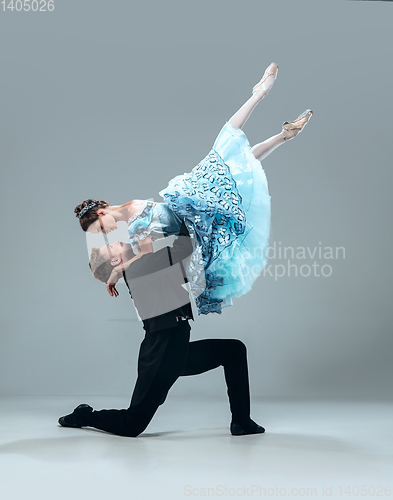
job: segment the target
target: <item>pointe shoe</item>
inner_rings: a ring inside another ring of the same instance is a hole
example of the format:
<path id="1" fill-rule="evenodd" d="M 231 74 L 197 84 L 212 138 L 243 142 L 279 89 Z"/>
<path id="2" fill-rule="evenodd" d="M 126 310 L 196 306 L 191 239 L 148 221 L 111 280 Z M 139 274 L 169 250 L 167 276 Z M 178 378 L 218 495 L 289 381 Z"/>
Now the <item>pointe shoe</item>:
<path id="1" fill-rule="evenodd" d="M 277 77 L 278 72 L 278 68 L 277 64 L 273 62 L 267 68 L 262 78 L 253 88 L 252 92 L 253 96 L 256 92 L 260 97 L 260 99 L 264 98 L 268 93 Z M 266 81 L 270 76 L 274 76 L 274 81 L 267 86 Z"/>
<path id="2" fill-rule="evenodd" d="M 301 132 L 310 119 L 314 111 L 308 109 L 299 116 L 299 117 L 292 122 L 284 122 L 282 128 L 282 132 L 284 136 L 284 141 L 289 140 L 293 138 Z"/>

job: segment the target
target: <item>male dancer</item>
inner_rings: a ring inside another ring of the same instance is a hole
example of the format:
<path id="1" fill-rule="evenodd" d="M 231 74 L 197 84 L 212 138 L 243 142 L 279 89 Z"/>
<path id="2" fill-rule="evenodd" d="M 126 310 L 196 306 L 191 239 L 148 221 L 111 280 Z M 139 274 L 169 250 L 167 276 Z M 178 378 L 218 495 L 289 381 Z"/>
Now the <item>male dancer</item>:
<path id="1" fill-rule="evenodd" d="M 232 435 L 242 435 L 262 433 L 266 430 L 250 419 L 250 398 L 246 347 L 242 341 L 235 339 L 209 339 L 190 342 L 190 327 L 188 320 L 193 318 L 189 294 L 184 288 L 184 284 L 187 280 L 184 269 L 183 261 L 193 253 L 193 247 L 187 229 L 183 221 L 178 237 L 171 248 L 165 247 L 155 252 L 148 251 L 142 252 L 124 264 L 123 256 L 129 249 L 130 245 L 119 244 L 112 247 L 105 246 L 100 249 L 101 256 L 110 251 L 109 260 L 112 266 L 123 263 L 123 275 L 131 296 L 143 323 L 146 334 L 141 344 L 138 361 L 138 376 L 129 408 L 94 411 L 92 407 L 86 404 L 79 405 L 72 413 L 59 419 L 59 425 L 66 427 L 82 427 L 89 426 L 122 436 L 135 437 L 144 431 L 153 417 L 159 406 L 163 404 L 171 387 L 179 376 L 197 375 L 223 365 L 232 418 L 230 429 Z M 114 285 L 107 285 L 111 295 L 117 296 L 118 293 Z"/>

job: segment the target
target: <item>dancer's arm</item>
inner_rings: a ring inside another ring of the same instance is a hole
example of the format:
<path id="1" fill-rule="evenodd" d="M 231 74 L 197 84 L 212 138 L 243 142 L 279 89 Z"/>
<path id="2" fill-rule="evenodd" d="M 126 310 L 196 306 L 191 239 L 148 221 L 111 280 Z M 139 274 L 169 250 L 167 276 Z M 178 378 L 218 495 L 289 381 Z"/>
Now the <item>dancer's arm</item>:
<path id="1" fill-rule="evenodd" d="M 133 262 L 141 257 L 141 256 L 152 252 L 146 251 L 141 252 L 131 259 L 113 268 L 112 272 L 107 282 L 107 290 L 110 295 L 117 297 L 119 293 L 116 288 L 116 284 L 120 277 L 122 276 L 123 272 L 127 270 L 131 264 Z"/>

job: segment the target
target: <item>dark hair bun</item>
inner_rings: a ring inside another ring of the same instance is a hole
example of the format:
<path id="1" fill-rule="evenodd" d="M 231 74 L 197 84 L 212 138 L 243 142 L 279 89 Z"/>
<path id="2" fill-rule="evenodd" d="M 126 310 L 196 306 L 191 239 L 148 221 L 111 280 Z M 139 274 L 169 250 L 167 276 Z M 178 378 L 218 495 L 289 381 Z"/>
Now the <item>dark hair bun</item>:
<path id="1" fill-rule="evenodd" d="M 92 199 L 89 199 L 84 201 L 76 207 L 75 206 L 74 212 L 77 218 L 82 209 L 87 206 L 94 203 L 95 204 L 97 209 L 101 208 L 105 208 L 109 206 L 109 205 L 106 201 L 102 200 L 100 201 Z"/>
<path id="2" fill-rule="evenodd" d="M 95 205 L 85 212 L 79 220 L 81 226 L 84 231 L 87 231 L 88 227 L 94 222 L 98 219 L 97 210 L 102 209 L 109 207 L 109 205 L 106 201 L 102 200 L 100 201 L 92 199 L 87 199 L 77 206 L 74 210 L 75 215 L 79 218 L 80 212 L 86 207 L 92 204 Z"/>

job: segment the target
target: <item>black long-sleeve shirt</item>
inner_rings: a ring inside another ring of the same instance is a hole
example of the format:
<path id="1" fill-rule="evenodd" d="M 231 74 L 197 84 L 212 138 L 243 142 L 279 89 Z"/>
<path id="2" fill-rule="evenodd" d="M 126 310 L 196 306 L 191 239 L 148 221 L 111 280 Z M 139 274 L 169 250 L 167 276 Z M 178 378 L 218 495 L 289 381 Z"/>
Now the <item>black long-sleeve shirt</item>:
<path id="1" fill-rule="evenodd" d="M 143 323 L 146 333 L 176 326 L 180 317 L 194 320 L 188 291 L 183 286 L 187 281 L 185 270 L 187 262 L 193 251 L 193 245 L 184 221 L 183 221 L 178 236 L 172 247 L 165 247 L 156 252 L 145 254 L 130 265 L 128 269 L 123 273 L 124 279 L 139 315 Z"/>

